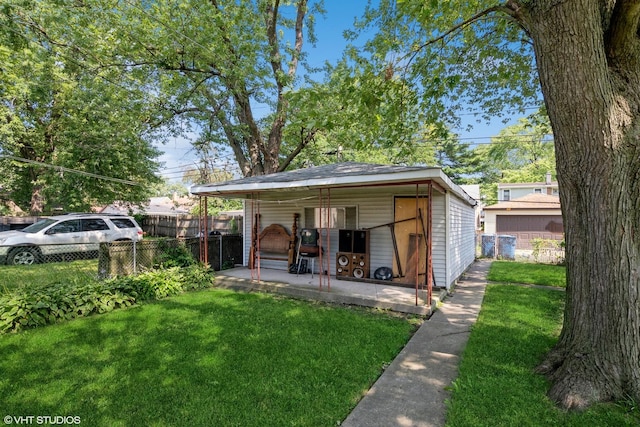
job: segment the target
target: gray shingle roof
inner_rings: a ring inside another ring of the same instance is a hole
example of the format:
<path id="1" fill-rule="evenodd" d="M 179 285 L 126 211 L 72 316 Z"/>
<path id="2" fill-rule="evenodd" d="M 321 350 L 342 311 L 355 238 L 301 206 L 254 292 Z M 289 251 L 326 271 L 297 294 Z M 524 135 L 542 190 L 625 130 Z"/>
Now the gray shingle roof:
<path id="1" fill-rule="evenodd" d="M 523 209 L 560 209 L 561 207 L 559 196 L 532 193 L 519 198 L 516 198 L 509 201 L 503 201 L 496 204 L 484 207 L 485 210 Z"/>
<path id="2" fill-rule="evenodd" d="M 326 179 L 330 178 L 356 176 L 385 174 L 389 174 L 433 168 L 373 164 L 353 162 L 345 162 L 281 172 L 267 175 L 256 176 L 212 184 L 218 187 L 228 185 L 285 182 L 289 182 Z"/>
<path id="3" fill-rule="evenodd" d="M 331 188 L 396 184 L 421 182 L 432 180 L 446 189 L 451 189 L 472 204 L 476 203 L 446 176 L 439 167 L 385 165 L 351 162 L 344 162 L 265 175 L 244 178 L 228 181 L 194 186 L 190 189 L 191 193 L 196 195 L 219 196 L 243 195 L 246 197 L 253 192 L 300 190 L 308 190 L 312 188 Z"/>

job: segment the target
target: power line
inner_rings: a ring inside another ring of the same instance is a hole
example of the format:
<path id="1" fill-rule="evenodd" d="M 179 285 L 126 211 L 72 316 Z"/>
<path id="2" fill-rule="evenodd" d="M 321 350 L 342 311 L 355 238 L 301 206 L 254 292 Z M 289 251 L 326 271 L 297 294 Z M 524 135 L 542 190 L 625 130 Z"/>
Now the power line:
<path id="1" fill-rule="evenodd" d="M 38 161 L 15 156 L 10 155 L 0 154 L 0 158 L 4 158 L 16 161 L 23 163 L 32 164 L 53 169 L 62 172 L 72 173 L 103 180 L 115 182 L 128 185 L 137 186 L 142 185 L 138 182 L 100 175 L 84 171 L 73 169 Z"/>

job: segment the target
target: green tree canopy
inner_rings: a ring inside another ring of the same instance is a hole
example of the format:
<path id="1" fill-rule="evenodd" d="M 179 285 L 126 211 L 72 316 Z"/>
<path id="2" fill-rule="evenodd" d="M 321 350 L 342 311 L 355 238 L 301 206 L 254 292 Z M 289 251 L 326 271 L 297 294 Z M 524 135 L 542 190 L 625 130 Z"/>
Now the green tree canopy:
<path id="1" fill-rule="evenodd" d="M 521 119 L 515 124 L 502 129 L 496 136 L 491 139 L 491 143 L 478 145 L 474 150 L 474 155 L 476 167 L 475 175 L 479 177 L 483 194 L 490 200 L 494 200 L 496 196 L 496 183 L 540 182 L 545 180 L 547 172 L 551 172 L 552 176 L 556 178 L 555 167 L 555 155 L 552 131 L 547 117 L 543 109 L 533 114 Z"/>
<path id="2" fill-rule="evenodd" d="M 637 2 L 624 0 L 449 1 L 401 0 L 381 0 L 378 8 L 367 8 L 361 28 L 376 27 L 380 30 L 367 46 L 369 54 L 389 63 L 383 69 L 396 68 L 420 95 L 421 108 L 427 116 L 441 116 L 455 124 L 459 111 L 480 109 L 487 116 L 498 116 L 505 110 L 540 104 L 542 94 L 553 131 L 557 173 L 566 239 L 567 299 L 563 327 L 559 340 L 538 369 L 550 379 L 549 397 L 566 408 L 584 408 L 596 402 L 627 399 L 640 400 L 640 307 L 638 293 L 640 286 L 640 166 L 640 9 Z"/>
<path id="3" fill-rule="evenodd" d="M 151 91 L 156 97 L 153 104 L 163 116 L 159 123 L 176 133 L 194 132 L 199 135 L 195 144 L 226 147 L 231 150 L 241 171 L 245 176 L 269 173 L 284 169 L 288 164 L 280 158 L 283 131 L 289 115 L 289 93 L 297 85 L 299 65 L 305 60 L 303 45 L 306 40 L 313 42 L 314 13 L 321 13 L 322 1 L 311 4 L 306 0 L 286 1 L 211 0 L 202 1 L 166 0 L 149 3 L 97 0 L 92 2 L 68 4 L 58 7 L 55 13 L 64 25 L 50 25 L 48 38 L 57 44 L 69 39 L 67 54 L 105 70 L 118 70 L 137 82 L 139 89 Z M 46 10 L 42 16 L 50 16 L 53 12 Z"/>
<path id="4" fill-rule="evenodd" d="M 86 210 L 93 206 L 112 202 L 118 200 L 138 204 L 146 199 L 149 185 L 157 181 L 154 174 L 158 166 L 155 160 L 159 153 L 152 146 L 153 133 L 145 94 L 127 84 L 127 79 L 109 70 L 87 70 L 65 54 L 65 50 L 52 43 L 42 34 L 44 30 L 36 25 L 21 7 L 6 5 L 0 17 L 0 60 L 2 71 L 0 86 L 0 166 L 2 172 L 2 187 L 8 191 L 15 202 L 25 210 L 37 213 L 60 209 L 67 211 Z"/>

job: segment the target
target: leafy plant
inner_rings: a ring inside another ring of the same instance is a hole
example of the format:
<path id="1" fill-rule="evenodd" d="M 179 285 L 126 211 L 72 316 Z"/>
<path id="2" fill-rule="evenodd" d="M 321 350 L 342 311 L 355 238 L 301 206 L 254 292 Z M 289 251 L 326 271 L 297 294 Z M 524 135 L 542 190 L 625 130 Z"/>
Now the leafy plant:
<path id="1" fill-rule="evenodd" d="M 52 284 L 37 288 L 23 288 L 12 294 L 0 296 L 0 333 L 15 331 L 31 327 L 35 327 L 97 313 L 104 313 L 117 308 L 128 307 L 135 303 L 135 297 L 112 288 L 108 284 L 96 282 L 80 286 L 75 286 L 71 284 Z"/>
<path id="2" fill-rule="evenodd" d="M 548 258 L 553 259 L 557 263 L 561 263 L 564 257 L 560 250 L 560 249 L 564 249 L 564 241 L 560 241 L 553 239 L 549 239 L 535 238 L 531 240 L 531 244 L 533 248 L 532 254 L 534 258 L 535 262 L 540 262 L 540 255 L 547 255 Z"/>
<path id="3" fill-rule="evenodd" d="M 213 277 L 207 269 L 198 265 L 192 265 L 184 268 L 174 267 L 169 269 L 153 270 L 134 276 L 129 276 L 101 282 L 93 281 L 83 285 L 78 285 L 71 282 L 50 284 L 38 287 L 25 287 L 17 289 L 10 293 L 0 296 L 0 333 L 14 332 L 27 328 L 42 326 L 79 317 L 108 312 L 118 308 L 128 307 L 140 301 L 163 298 L 190 290 L 203 289 L 213 285 Z"/>
<path id="4" fill-rule="evenodd" d="M 177 242 L 173 240 L 160 240 L 159 253 L 156 259 L 156 266 L 164 268 L 181 267 L 188 267 L 197 264 L 197 262 L 193 255 L 183 242 Z"/>
<path id="5" fill-rule="evenodd" d="M 203 289 L 212 285 L 212 276 L 205 268 L 198 266 L 191 266 L 184 268 L 174 267 L 166 269 L 153 270 L 134 276 L 128 276 L 115 279 L 108 282 L 111 284 L 112 289 L 118 290 L 133 296 L 138 300 L 160 299 L 168 296 L 175 295 L 187 290 Z"/>

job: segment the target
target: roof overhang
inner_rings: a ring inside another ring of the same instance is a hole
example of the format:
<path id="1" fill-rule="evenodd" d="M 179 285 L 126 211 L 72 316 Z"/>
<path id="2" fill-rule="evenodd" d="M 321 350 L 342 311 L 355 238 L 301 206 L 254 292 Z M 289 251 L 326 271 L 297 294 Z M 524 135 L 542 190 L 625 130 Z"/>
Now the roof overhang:
<path id="1" fill-rule="evenodd" d="M 254 198 L 256 194 L 286 192 L 305 192 L 324 189 L 339 189 L 421 185 L 431 183 L 438 190 L 442 192 L 453 192 L 472 206 L 477 202 L 461 188 L 452 182 L 450 178 L 438 167 L 415 167 L 384 165 L 378 165 L 359 163 L 342 163 L 318 167 L 278 173 L 223 182 L 192 186 L 190 190 L 193 195 L 248 199 Z"/>

